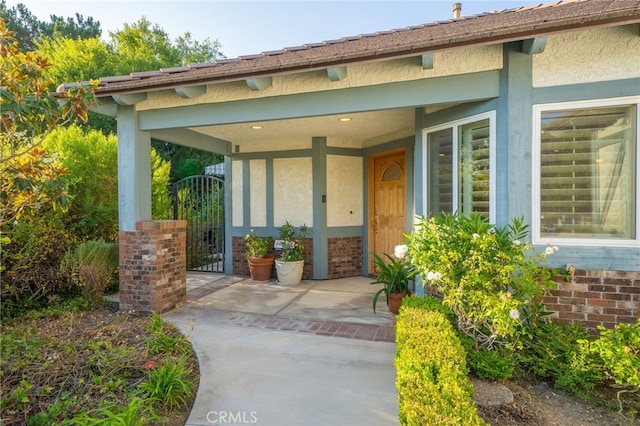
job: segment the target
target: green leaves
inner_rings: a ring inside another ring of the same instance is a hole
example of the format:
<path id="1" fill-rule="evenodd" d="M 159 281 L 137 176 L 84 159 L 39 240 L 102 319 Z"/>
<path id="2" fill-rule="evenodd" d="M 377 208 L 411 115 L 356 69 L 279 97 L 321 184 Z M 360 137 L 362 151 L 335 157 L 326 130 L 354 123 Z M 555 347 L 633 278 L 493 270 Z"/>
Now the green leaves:
<path id="1" fill-rule="evenodd" d="M 515 218 L 506 226 L 496 226 L 489 223 L 487 216 L 477 213 L 466 215 L 455 213 L 420 219 L 409 239 L 409 252 L 413 262 L 429 285 L 443 293 L 443 302 L 456 313 L 460 330 L 475 339 L 479 345 L 489 349 L 493 346 L 517 345 L 520 337 L 527 332 L 527 325 L 536 320 L 542 313 L 541 296 L 545 293 L 546 287 L 552 285 L 551 271 L 540 266 L 546 255 L 532 253 L 532 246 L 526 243 L 527 231 L 523 218 Z M 429 279 L 437 275 L 440 279 Z"/>

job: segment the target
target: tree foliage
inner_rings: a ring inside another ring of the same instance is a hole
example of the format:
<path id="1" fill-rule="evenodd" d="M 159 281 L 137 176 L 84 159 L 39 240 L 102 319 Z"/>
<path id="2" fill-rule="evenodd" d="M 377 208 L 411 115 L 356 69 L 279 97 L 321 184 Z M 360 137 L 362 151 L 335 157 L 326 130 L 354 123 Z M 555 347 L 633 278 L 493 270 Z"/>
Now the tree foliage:
<path id="1" fill-rule="evenodd" d="M 51 82 L 45 74 L 50 65 L 47 58 L 36 52 L 21 52 L 13 33 L 6 28 L 4 21 L 0 18 L 0 68 L 4 70 L 0 77 L 0 181 L 2 185 L 0 192 L 0 232 L 4 235 L 7 231 L 7 224 L 20 218 L 23 214 L 28 213 L 50 201 L 54 203 L 65 203 L 65 193 L 61 178 L 67 171 L 43 150 L 38 147 L 49 132 L 59 126 L 67 124 L 76 117 L 86 119 L 88 107 L 94 102 L 95 98 L 90 87 L 79 86 L 66 92 L 61 97 L 65 102 L 63 106 L 50 96 L 48 90 Z"/>
<path id="2" fill-rule="evenodd" d="M 24 4 L 20 3 L 14 7 L 8 8 L 5 0 L 0 1 L 0 19 L 4 20 L 8 29 L 15 32 L 21 49 L 24 51 L 31 51 L 36 49 L 36 42 L 42 37 L 66 37 L 74 39 L 79 38 L 88 38 L 99 37 L 101 34 L 100 21 L 94 21 L 92 17 L 85 18 L 81 15 L 76 13 L 75 18 L 66 18 L 55 15 L 50 15 L 50 22 L 42 21 L 33 15 Z"/>
<path id="3" fill-rule="evenodd" d="M 113 241 L 117 238 L 118 222 L 117 154 L 117 139 L 114 135 L 106 136 L 97 131 L 84 131 L 75 125 L 67 128 L 57 129 L 48 136 L 43 145 L 48 151 L 54 153 L 68 172 L 68 204 L 64 219 L 66 226 L 79 240 L 96 239 L 103 239 L 107 241 Z"/>

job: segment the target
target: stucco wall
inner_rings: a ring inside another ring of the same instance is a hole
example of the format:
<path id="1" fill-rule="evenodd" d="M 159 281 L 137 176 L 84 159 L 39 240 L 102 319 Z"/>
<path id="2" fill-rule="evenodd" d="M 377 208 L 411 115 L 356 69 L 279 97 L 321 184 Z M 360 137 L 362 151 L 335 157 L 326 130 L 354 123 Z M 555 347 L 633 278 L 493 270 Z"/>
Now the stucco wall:
<path id="1" fill-rule="evenodd" d="M 147 100 L 136 105 L 137 110 L 141 111 L 161 107 L 170 107 L 239 100 L 331 90 L 429 78 L 500 69 L 502 65 L 502 45 L 496 45 L 453 49 L 449 51 L 434 52 L 434 69 L 423 70 L 420 56 L 410 58 L 347 66 L 347 78 L 340 81 L 330 81 L 325 70 L 274 76 L 272 86 L 264 90 L 258 91 L 250 90 L 244 81 L 208 85 L 206 93 L 193 99 L 182 99 L 172 90 L 149 92 Z"/>
<path id="2" fill-rule="evenodd" d="M 549 36 L 544 52 L 533 56 L 533 87 L 544 87 L 634 78 L 640 75 L 640 39 L 637 25 L 602 29 L 595 29 Z"/>
<path id="3" fill-rule="evenodd" d="M 250 183 L 249 187 L 250 195 L 250 223 L 252 227 L 261 227 L 267 225 L 267 218 L 266 214 L 267 202 L 266 160 L 251 160 L 249 164 L 250 172 Z"/>
<path id="4" fill-rule="evenodd" d="M 231 182 L 232 214 L 232 226 L 243 226 L 244 219 L 243 212 L 243 186 L 242 161 L 232 161 L 231 166 L 232 178 Z"/>
<path id="5" fill-rule="evenodd" d="M 301 157 L 299 158 L 286 158 L 273 160 L 274 199 L 274 226 L 281 226 L 286 220 L 297 227 L 304 224 L 308 226 L 313 226 L 313 221 L 312 198 L 313 194 L 312 169 L 312 159 L 309 157 Z"/>
<path id="6" fill-rule="evenodd" d="M 327 226 L 331 227 L 344 226 L 361 226 L 363 215 L 363 163 L 362 158 L 349 156 L 327 155 Z"/>

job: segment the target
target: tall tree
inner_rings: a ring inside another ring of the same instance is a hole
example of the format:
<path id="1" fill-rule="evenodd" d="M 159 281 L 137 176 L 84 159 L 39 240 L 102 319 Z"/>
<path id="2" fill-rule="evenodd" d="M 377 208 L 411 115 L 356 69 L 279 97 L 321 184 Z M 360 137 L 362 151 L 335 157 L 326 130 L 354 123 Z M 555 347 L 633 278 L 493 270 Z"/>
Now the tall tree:
<path id="1" fill-rule="evenodd" d="M 21 51 L 32 51 L 37 48 L 36 43 L 41 37 L 53 37 L 86 38 L 99 37 L 101 34 L 100 22 L 95 20 L 91 17 L 85 19 L 82 15 L 76 13 L 75 18 L 66 18 L 55 15 L 50 15 L 50 21 L 42 21 L 32 14 L 24 4 L 20 3 L 14 7 L 8 8 L 5 0 L 0 0 L 0 16 L 5 22 L 6 27 L 10 30 L 15 32 L 14 38 L 18 41 Z"/>
<path id="2" fill-rule="evenodd" d="M 6 231 L 6 226 L 26 214 L 37 209 L 44 203 L 64 201 L 65 195 L 64 183 L 59 178 L 67 172 L 39 146 L 44 139 L 45 135 L 58 126 L 69 123 L 76 115 L 86 119 L 88 106 L 95 100 L 92 92 L 82 85 L 65 93 L 66 102 L 62 106 L 48 95 L 51 82 L 46 76 L 46 71 L 50 66 L 47 58 L 35 52 L 21 52 L 12 32 L 5 27 L 4 20 L 0 18 L 0 67 L 3 71 L 0 76 L 0 238 Z"/>
<path id="3" fill-rule="evenodd" d="M 44 35 L 46 36 L 74 38 L 87 39 L 101 36 L 101 26 L 99 21 L 94 21 L 93 17 L 84 18 L 83 15 L 76 13 L 75 18 L 66 18 L 55 15 L 50 15 L 51 24 L 47 24 L 47 29 Z"/>

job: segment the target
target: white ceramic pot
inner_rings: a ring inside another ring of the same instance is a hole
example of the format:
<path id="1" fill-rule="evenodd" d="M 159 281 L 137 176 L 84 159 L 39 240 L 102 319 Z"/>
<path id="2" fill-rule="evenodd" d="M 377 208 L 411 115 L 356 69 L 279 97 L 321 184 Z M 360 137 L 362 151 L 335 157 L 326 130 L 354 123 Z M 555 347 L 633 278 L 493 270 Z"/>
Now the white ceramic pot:
<path id="1" fill-rule="evenodd" d="M 293 261 L 285 262 L 279 259 L 276 259 L 276 268 L 278 280 L 278 284 L 284 286 L 292 286 L 299 285 L 301 282 L 303 271 L 304 264 L 304 260 L 297 261 Z"/>

